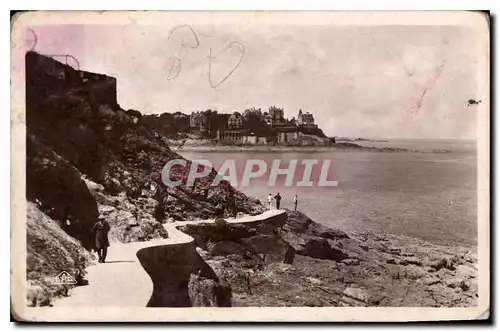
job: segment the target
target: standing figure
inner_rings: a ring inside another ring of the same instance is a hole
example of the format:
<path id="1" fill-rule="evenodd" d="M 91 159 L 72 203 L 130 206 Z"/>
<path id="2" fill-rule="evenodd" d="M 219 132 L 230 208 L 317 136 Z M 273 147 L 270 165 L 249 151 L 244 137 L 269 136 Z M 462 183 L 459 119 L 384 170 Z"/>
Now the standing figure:
<path id="1" fill-rule="evenodd" d="M 97 251 L 100 263 L 104 263 L 107 255 L 107 247 L 109 247 L 108 233 L 110 229 L 110 224 L 106 221 L 104 216 L 100 215 L 97 222 L 93 227 L 93 231 L 95 239 L 95 247 Z"/>
<path id="2" fill-rule="evenodd" d="M 294 209 L 295 211 L 297 210 L 298 198 L 296 193 L 293 198 Z"/>
<path id="3" fill-rule="evenodd" d="M 276 203 L 276 209 L 278 209 L 279 211 L 280 207 L 280 203 L 282 198 L 278 192 L 275 197 L 274 196 Z"/>
<path id="4" fill-rule="evenodd" d="M 269 193 L 268 198 L 268 202 L 269 210 L 273 209 L 272 208 L 272 205 L 273 197 L 271 193 Z"/>
<path id="5" fill-rule="evenodd" d="M 236 218 L 237 214 L 237 207 L 236 198 L 233 192 L 229 198 L 229 206 L 228 213 L 234 218 Z"/>

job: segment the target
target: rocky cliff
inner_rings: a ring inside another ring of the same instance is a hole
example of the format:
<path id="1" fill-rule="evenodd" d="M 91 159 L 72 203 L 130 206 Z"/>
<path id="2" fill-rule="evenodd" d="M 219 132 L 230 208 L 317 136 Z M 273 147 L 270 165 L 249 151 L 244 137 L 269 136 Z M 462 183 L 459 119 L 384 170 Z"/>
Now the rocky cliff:
<path id="1" fill-rule="evenodd" d="M 170 150 L 159 134 L 141 124 L 141 113 L 133 110 L 127 111 L 121 108 L 116 101 L 116 79 L 105 75 L 78 71 L 51 58 L 29 51 L 26 55 L 26 79 L 27 169 L 27 199 L 35 204 L 40 211 L 55 221 L 64 232 L 81 243 L 87 249 L 92 248 L 91 229 L 99 213 L 105 214 L 112 227 L 111 240 L 125 242 L 146 240 L 157 237 L 168 237 L 160 223 L 168 221 L 221 216 L 225 213 L 224 206 L 233 196 L 241 213 L 256 214 L 264 209 L 259 202 L 240 193 L 223 180 L 218 186 L 209 186 L 216 175 L 215 170 L 206 178 L 197 180 L 194 186 L 186 186 L 185 182 L 192 162 L 187 161 L 186 167 L 177 167 L 170 177 L 183 180 L 183 185 L 174 188 L 165 186 L 161 179 L 161 171 L 168 160 L 184 158 Z M 28 270 L 34 268 L 28 264 Z"/>

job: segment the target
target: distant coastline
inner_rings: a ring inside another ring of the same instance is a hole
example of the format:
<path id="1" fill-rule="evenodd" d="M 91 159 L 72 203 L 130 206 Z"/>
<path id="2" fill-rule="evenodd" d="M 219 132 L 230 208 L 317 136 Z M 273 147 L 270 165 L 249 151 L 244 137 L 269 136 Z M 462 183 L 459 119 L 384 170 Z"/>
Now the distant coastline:
<path id="1" fill-rule="evenodd" d="M 340 137 L 336 137 L 336 141 L 339 142 L 354 142 L 358 141 L 371 142 L 390 142 L 387 140 L 382 140 L 372 139 L 360 137 L 356 138 Z"/>
<path id="2" fill-rule="evenodd" d="M 411 150 L 399 148 L 390 148 L 386 147 L 382 148 L 374 147 L 365 147 L 357 144 L 345 142 L 332 143 L 331 145 L 325 146 L 315 145 L 317 146 L 269 145 L 235 145 L 219 144 L 212 142 L 199 142 L 199 145 L 195 142 L 191 142 L 188 144 L 183 144 L 179 141 L 177 145 L 170 140 L 169 144 L 171 151 L 185 151 L 214 152 L 225 151 L 230 152 L 247 151 L 270 152 L 293 152 L 297 151 L 306 152 L 342 151 L 357 151 L 380 152 L 421 152 L 416 150 Z"/>

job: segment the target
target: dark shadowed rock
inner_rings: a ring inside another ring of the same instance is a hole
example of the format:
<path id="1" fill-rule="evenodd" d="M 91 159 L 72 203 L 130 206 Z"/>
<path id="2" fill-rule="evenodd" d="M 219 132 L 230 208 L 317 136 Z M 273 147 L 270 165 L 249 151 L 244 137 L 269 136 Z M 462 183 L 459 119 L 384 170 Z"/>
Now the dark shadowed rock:
<path id="1" fill-rule="evenodd" d="M 402 258 L 399 262 L 399 264 L 404 266 L 409 265 L 414 265 L 421 266 L 423 265 L 420 259 L 419 259 L 415 257 L 405 257 L 407 258 Z"/>
<path id="2" fill-rule="evenodd" d="M 320 224 L 316 223 L 311 223 L 313 224 L 310 224 L 309 228 L 313 234 L 326 239 L 332 239 L 330 240 L 350 238 L 349 237 L 346 232 L 336 229 L 329 228 Z"/>
<path id="3" fill-rule="evenodd" d="M 55 220 L 59 221 L 64 230 L 70 235 L 79 240 L 88 248 L 92 247 L 91 240 L 91 229 L 96 221 L 98 214 L 97 203 L 89 191 L 79 172 L 66 160 L 39 142 L 31 135 L 27 137 L 26 174 L 26 194 L 29 201 L 38 202 L 38 208 Z"/>
<path id="4" fill-rule="evenodd" d="M 434 261 L 429 265 L 437 271 L 438 271 L 444 268 L 445 269 L 452 271 L 456 270 L 454 264 L 452 260 L 448 258 L 443 258 Z"/>
<path id="5" fill-rule="evenodd" d="M 215 241 L 217 242 L 208 241 L 206 245 L 206 249 L 210 254 L 214 256 L 219 255 L 228 255 L 233 254 L 242 256 L 250 249 L 248 246 L 232 241 L 223 240 L 221 241 Z"/>
<path id="6" fill-rule="evenodd" d="M 341 261 L 349 256 L 341 250 L 332 246 L 329 241 L 323 238 L 317 237 L 308 237 L 306 241 L 305 245 L 295 248 L 298 254 L 308 256 L 314 258 L 335 260 L 336 261 Z"/>
<path id="7" fill-rule="evenodd" d="M 298 211 L 292 211 L 287 209 L 287 223 L 283 226 L 283 230 L 286 231 L 299 234 L 305 234 L 312 235 L 324 238 L 333 240 L 340 239 L 346 239 L 350 237 L 344 232 L 340 230 L 327 227 L 321 224 L 314 221 L 304 214 Z"/>
<path id="8" fill-rule="evenodd" d="M 245 225 L 224 223 L 220 222 L 218 223 L 203 223 L 183 226 L 178 229 L 183 232 L 190 235 L 196 239 L 197 244 L 203 247 L 203 243 L 206 243 L 208 240 L 213 241 L 225 241 L 238 240 L 242 238 L 246 238 L 256 234 L 256 230 Z"/>
<path id="9" fill-rule="evenodd" d="M 230 284 L 222 284 L 212 279 L 204 278 L 195 274 L 191 274 L 188 286 L 188 293 L 191 300 L 191 305 L 194 307 L 231 307 L 231 302 L 232 296 Z"/>
<path id="10" fill-rule="evenodd" d="M 259 234 L 248 238 L 242 239 L 242 243 L 244 243 L 250 247 L 255 253 L 274 254 L 280 254 L 284 255 L 289 247 L 288 243 L 282 240 L 278 235 L 272 233 L 270 234 Z"/>
<path id="11" fill-rule="evenodd" d="M 288 246 L 288 247 L 285 253 L 283 261 L 284 264 L 293 264 L 293 263 L 295 256 L 296 252 L 294 248 L 292 246 Z"/>
<path id="12" fill-rule="evenodd" d="M 429 286 L 437 284 L 440 282 L 440 279 L 436 277 L 432 276 L 430 276 L 428 277 L 422 278 L 421 281 L 424 285 L 428 285 Z"/>
<path id="13" fill-rule="evenodd" d="M 309 228 L 309 227 L 313 222 L 313 220 L 308 217 L 304 214 L 298 211 L 285 210 L 287 211 L 288 219 L 286 224 L 285 229 L 299 233 L 304 233 L 308 232 Z"/>

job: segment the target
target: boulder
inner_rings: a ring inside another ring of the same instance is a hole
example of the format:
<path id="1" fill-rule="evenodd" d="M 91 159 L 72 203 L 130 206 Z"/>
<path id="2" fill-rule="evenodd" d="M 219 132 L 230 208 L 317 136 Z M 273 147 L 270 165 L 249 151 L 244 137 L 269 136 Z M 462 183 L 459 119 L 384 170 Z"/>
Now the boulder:
<path id="1" fill-rule="evenodd" d="M 404 271 L 406 278 L 411 279 L 418 279 L 423 277 L 427 275 L 427 271 L 421 267 L 420 266 L 412 265 L 407 265 L 409 266 L 405 266 Z"/>
<path id="2" fill-rule="evenodd" d="M 285 210 L 287 211 L 287 214 L 288 218 L 286 225 L 285 224 L 286 229 L 293 231 L 297 233 L 307 233 L 309 227 L 313 222 L 313 220 L 308 217 L 304 214 L 298 211 Z"/>
<path id="3" fill-rule="evenodd" d="M 429 286 L 437 284 L 441 281 L 440 279 L 434 276 L 430 276 L 428 277 L 422 278 L 421 281 L 423 284 Z"/>
<path id="4" fill-rule="evenodd" d="M 456 270 L 454 264 L 452 260 L 448 258 L 442 258 L 440 259 L 434 260 L 434 261 L 430 263 L 430 266 L 436 270 L 434 271 L 438 271 L 444 268 L 445 269 L 452 271 Z"/>
<path id="5" fill-rule="evenodd" d="M 225 240 L 215 242 L 209 241 L 206 246 L 206 250 L 208 251 L 210 255 L 214 256 L 221 255 L 228 255 L 233 254 L 243 256 L 249 249 L 248 247 L 239 243 Z"/>
<path id="6" fill-rule="evenodd" d="M 321 285 L 322 283 L 322 281 L 316 278 L 310 277 L 305 278 L 312 284 L 315 285 Z"/>
<path id="7" fill-rule="evenodd" d="M 422 266 L 423 265 L 421 261 L 421 260 L 416 257 L 413 257 L 409 256 L 411 257 L 406 257 L 401 259 L 398 263 L 401 265 L 406 266 L 411 264 L 412 265 Z"/>
<path id="8" fill-rule="evenodd" d="M 460 265 L 456 267 L 455 274 L 457 277 L 466 278 L 476 278 L 477 276 L 477 270 L 474 268 L 470 266 L 466 265 Z"/>
<path id="9" fill-rule="evenodd" d="M 242 243 L 246 244 L 252 249 L 254 253 L 271 254 L 277 254 L 282 255 L 286 252 L 289 247 L 289 245 L 278 236 L 274 234 L 259 234 L 254 236 L 247 238 L 242 239 Z"/>
<path id="10" fill-rule="evenodd" d="M 312 234 L 327 239 L 335 240 L 336 239 L 342 239 L 349 238 L 349 236 L 343 231 L 336 229 L 329 228 L 315 222 L 313 222 L 309 224 L 309 228 Z"/>
<path id="11" fill-rule="evenodd" d="M 283 228 L 285 231 L 290 232 L 297 234 L 304 234 L 311 235 L 327 239 L 333 240 L 349 238 L 348 234 L 340 230 L 329 228 L 321 224 L 314 221 L 304 214 L 298 211 L 292 211 L 287 209 L 287 219 L 286 223 Z"/>
<path id="12" fill-rule="evenodd" d="M 342 262 L 343 263 L 346 265 L 351 266 L 359 265 L 360 263 L 359 259 L 351 258 L 347 258 L 349 259 L 343 259 Z"/>
<path id="13" fill-rule="evenodd" d="M 402 250 L 402 249 L 397 247 L 391 246 L 389 246 L 386 250 L 387 253 L 394 255 L 400 255 L 400 254 Z"/>
<path id="14" fill-rule="evenodd" d="M 362 302 L 367 303 L 367 302 L 369 298 L 369 294 L 364 290 L 360 288 L 349 287 L 344 290 L 343 294 L 346 296 Z"/>
<path id="15" fill-rule="evenodd" d="M 256 230 L 243 224 L 232 224 L 222 221 L 225 219 L 218 219 L 218 223 L 201 223 L 188 225 L 178 228 L 183 232 L 195 238 L 197 245 L 203 248 L 208 241 L 216 242 L 221 241 L 236 241 L 240 239 L 250 237 L 256 234 Z"/>
<path id="16" fill-rule="evenodd" d="M 451 288 L 459 288 L 463 290 L 463 291 L 467 291 L 470 287 L 471 283 L 466 280 L 458 277 L 452 277 L 445 280 L 446 287 L 447 286 Z"/>
<path id="17" fill-rule="evenodd" d="M 305 244 L 299 248 L 295 248 L 298 254 L 314 258 L 335 260 L 336 261 L 341 261 L 349 256 L 342 250 L 335 247 L 331 245 L 329 241 L 323 238 L 319 237 L 308 237 Z"/>
<path id="18" fill-rule="evenodd" d="M 359 247 L 366 251 L 369 251 L 370 247 L 369 245 L 365 244 L 359 244 Z"/>
<path id="19" fill-rule="evenodd" d="M 222 284 L 212 279 L 200 277 L 199 275 L 191 274 L 188 285 L 188 292 L 192 307 L 231 307 L 232 297 L 231 286 L 226 283 Z"/>

